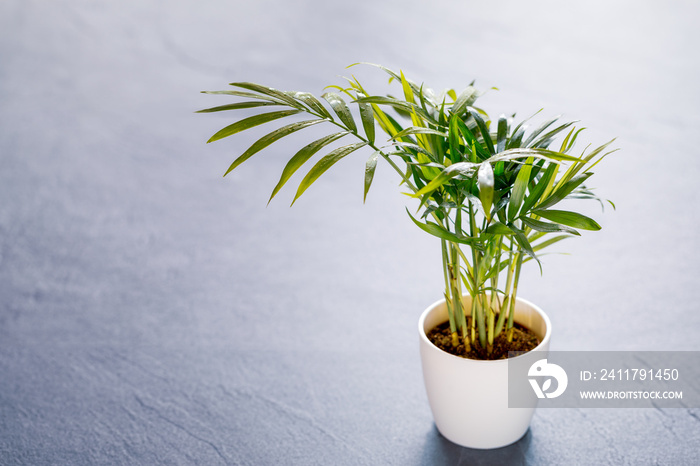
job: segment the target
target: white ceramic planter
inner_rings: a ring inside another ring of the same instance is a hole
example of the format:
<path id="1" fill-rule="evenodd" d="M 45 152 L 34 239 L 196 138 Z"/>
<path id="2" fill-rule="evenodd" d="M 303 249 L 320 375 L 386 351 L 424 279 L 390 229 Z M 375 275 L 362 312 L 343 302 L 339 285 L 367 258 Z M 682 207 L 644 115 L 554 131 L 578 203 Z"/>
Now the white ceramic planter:
<path id="1" fill-rule="evenodd" d="M 442 351 L 428 340 L 426 332 L 449 319 L 444 299 L 433 304 L 424 311 L 419 320 L 420 350 L 425 386 L 436 426 L 442 435 L 454 443 L 471 448 L 486 449 L 502 447 L 518 441 L 526 432 L 536 407 L 536 401 L 528 408 L 508 408 L 508 360 L 484 361 L 461 358 Z M 518 323 L 534 331 L 542 341 L 533 351 L 542 352 L 546 357 L 549 346 L 551 327 L 549 319 L 543 311 L 528 301 L 517 298 L 514 319 Z M 471 304 L 470 296 L 464 296 L 464 303 L 467 310 Z"/>

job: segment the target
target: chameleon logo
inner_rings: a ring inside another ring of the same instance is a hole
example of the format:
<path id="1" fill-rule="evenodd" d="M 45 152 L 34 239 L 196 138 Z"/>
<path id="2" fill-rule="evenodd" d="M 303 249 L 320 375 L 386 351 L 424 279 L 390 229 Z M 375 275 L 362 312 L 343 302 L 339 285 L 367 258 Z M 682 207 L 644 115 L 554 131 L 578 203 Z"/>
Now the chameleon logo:
<path id="1" fill-rule="evenodd" d="M 548 363 L 546 358 L 537 361 L 531 366 L 528 372 L 529 381 L 534 391 L 538 398 L 555 398 L 561 395 L 566 389 L 568 382 L 568 378 L 566 373 L 563 368 L 556 364 Z M 557 381 L 556 389 L 549 393 L 552 383 L 552 378 Z M 541 387 L 536 378 L 538 377 L 545 378 Z"/>

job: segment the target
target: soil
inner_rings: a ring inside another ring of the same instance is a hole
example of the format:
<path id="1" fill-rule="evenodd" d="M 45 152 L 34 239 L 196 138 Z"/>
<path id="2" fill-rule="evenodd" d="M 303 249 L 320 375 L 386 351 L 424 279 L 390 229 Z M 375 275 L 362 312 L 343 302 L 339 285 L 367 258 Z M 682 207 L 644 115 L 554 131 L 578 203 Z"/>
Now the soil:
<path id="1" fill-rule="evenodd" d="M 541 342 L 536 334 L 530 330 L 516 323 L 514 324 L 512 341 L 509 344 L 505 331 L 501 332 L 494 340 L 492 351 L 489 356 L 486 349 L 480 346 L 478 340 L 472 344 L 469 352 L 465 352 L 465 347 L 462 343 L 460 337 L 460 345 L 455 348 L 452 344 L 452 339 L 448 321 L 440 324 L 427 333 L 428 339 L 436 346 L 444 351 L 457 356 L 470 359 L 485 360 L 490 360 L 505 359 L 509 357 L 509 352 L 517 352 L 512 357 L 532 350 Z"/>

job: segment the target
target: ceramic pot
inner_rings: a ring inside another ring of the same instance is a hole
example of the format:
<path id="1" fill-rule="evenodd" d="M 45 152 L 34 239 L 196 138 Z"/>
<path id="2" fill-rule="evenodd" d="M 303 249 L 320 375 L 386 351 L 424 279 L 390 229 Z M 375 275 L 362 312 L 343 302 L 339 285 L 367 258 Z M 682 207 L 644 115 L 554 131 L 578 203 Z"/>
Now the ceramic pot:
<path id="1" fill-rule="evenodd" d="M 491 449 L 505 446 L 517 441 L 526 433 L 536 407 L 536 400 L 528 408 L 508 408 L 508 360 L 483 361 L 461 358 L 443 351 L 432 344 L 425 334 L 436 326 L 449 320 L 444 298 L 429 307 L 422 314 L 419 321 L 420 351 L 425 387 L 435 423 L 440 433 L 449 440 L 461 446 L 480 449 Z M 521 298 L 516 299 L 514 321 L 537 333 L 541 342 L 533 351 L 542 352 L 543 357 L 547 356 L 551 332 L 551 321 L 540 308 Z M 465 296 L 462 301 L 468 310 L 471 305 L 471 297 Z"/>

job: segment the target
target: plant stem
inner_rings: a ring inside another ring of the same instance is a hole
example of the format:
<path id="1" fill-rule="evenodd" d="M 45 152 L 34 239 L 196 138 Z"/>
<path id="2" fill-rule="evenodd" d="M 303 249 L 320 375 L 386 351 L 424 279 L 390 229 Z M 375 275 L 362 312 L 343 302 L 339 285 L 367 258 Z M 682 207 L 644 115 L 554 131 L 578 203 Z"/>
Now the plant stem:
<path id="1" fill-rule="evenodd" d="M 479 342 L 482 347 L 486 349 L 486 331 L 484 317 L 484 309 L 480 300 L 482 293 L 482 287 L 481 278 L 482 272 L 481 268 L 482 266 L 480 254 L 476 249 L 472 247 L 473 268 L 474 282 L 474 295 L 472 301 L 472 319 L 476 318 L 476 323 L 478 327 L 478 332 Z M 468 209 L 470 224 L 470 236 L 475 239 L 478 235 L 473 204 L 470 200 L 468 203 Z M 472 339 L 475 337 L 472 332 Z"/>
<path id="2" fill-rule="evenodd" d="M 451 298 L 451 284 L 449 266 L 450 263 L 448 254 L 446 240 L 442 239 L 441 241 L 443 269 L 445 285 L 446 287 L 445 292 L 446 306 L 447 304 L 449 322 L 452 339 L 452 344 L 455 348 L 459 345 L 455 313 L 453 307 L 453 302 Z"/>
<path id="3" fill-rule="evenodd" d="M 462 332 L 462 337 L 466 350 L 470 351 L 470 344 L 467 329 L 467 324 L 462 299 L 461 275 L 460 257 L 457 244 L 451 243 L 452 257 L 453 261 L 452 264 L 452 268 L 455 272 L 451 278 L 453 279 L 452 288 L 453 298 L 455 301 L 455 307 L 459 307 L 459 312 L 458 316 L 459 320 L 459 326 Z"/>
<path id="4" fill-rule="evenodd" d="M 519 280 L 520 271 L 522 266 L 523 260 L 523 252 L 518 252 L 516 256 L 516 264 L 514 282 L 513 287 L 513 291 L 511 299 L 509 308 L 508 323 L 507 327 L 508 331 L 507 338 L 508 342 L 512 341 L 513 334 L 514 314 L 514 309 L 517 296 L 517 291 Z"/>
<path id="5" fill-rule="evenodd" d="M 505 297 L 501 310 L 495 332 L 497 336 L 503 329 L 510 306 L 512 282 L 515 264 L 513 253 L 513 241 L 511 238 L 509 252 L 508 267 L 506 281 Z"/>
<path id="6" fill-rule="evenodd" d="M 456 274 L 454 278 L 455 282 L 455 292 L 458 296 L 460 309 L 460 325 L 462 332 L 462 338 L 467 352 L 471 347 L 469 339 L 466 317 L 462 299 L 463 295 L 461 279 L 462 270 L 461 270 L 460 257 L 461 253 L 459 244 L 451 243 L 454 260 Z M 461 213 L 461 201 L 459 201 L 455 217 L 455 223 L 454 232 L 459 235 L 463 235 Z"/>
<path id="7" fill-rule="evenodd" d="M 489 330 L 488 328 L 490 344 L 492 344 L 498 334 L 495 327 L 495 314 L 498 309 L 499 317 L 499 322 L 501 319 L 501 308 L 500 301 L 498 297 L 498 284 L 500 273 L 497 271 L 491 278 L 491 298 L 489 318 Z M 495 263 L 494 267 L 499 267 L 500 263 L 502 240 L 502 236 L 499 236 L 495 248 L 496 252 L 495 259 Z"/>

